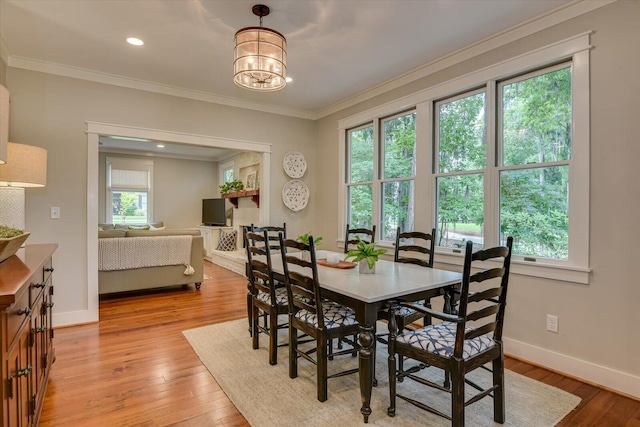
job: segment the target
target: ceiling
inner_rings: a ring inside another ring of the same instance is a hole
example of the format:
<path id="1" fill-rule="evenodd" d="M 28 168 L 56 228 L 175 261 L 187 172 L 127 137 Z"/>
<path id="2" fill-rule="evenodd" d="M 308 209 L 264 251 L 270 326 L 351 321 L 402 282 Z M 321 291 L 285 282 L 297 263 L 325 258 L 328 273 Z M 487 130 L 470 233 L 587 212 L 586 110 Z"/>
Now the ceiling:
<path id="1" fill-rule="evenodd" d="M 239 28 L 259 25 L 259 19 L 250 11 L 256 0 L 0 0 L 0 51 L 9 66 L 64 75 L 202 100 L 307 118 L 316 118 L 377 88 L 461 49 L 528 21 L 581 2 L 572 0 L 265 0 L 271 11 L 262 24 L 281 33 L 287 38 L 288 75 L 294 79 L 282 91 L 263 93 L 243 89 L 233 84 L 233 36 Z M 171 157 L 195 160 L 220 161 L 231 155 L 232 151 L 165 143 L 162 149 L 153 141 L 117 140 L 104 135 L 100 140 L 100 150 L 114 153 L 135 151 L 138 155 Z M 131 36 L 143 39 L 145 45 L 137 48 L 125 42 Z"/>
<path id="2" fill-rule="evenodd" d="M 575 2 L 565 0 L 264 0 L 272 12 L 262 23 L 286 36 L 288 43 L 288 74 L 294 81 L 278 92 L 261 93 L 240 88 L 232 82 L 233 36 L 239 28 L 259 25 L 259 20 L 250 10 L 259 0 L 0 0 L 0 33 L 9 66 L 94 78 L 136 87 L 159 88 L 234 105 L 250 104 L 286 113 L 315 114 L 465 47 L 529 20 Z M 132 35 L 146 41 L 144 46 L 134 47 L 124 41 Z"/>

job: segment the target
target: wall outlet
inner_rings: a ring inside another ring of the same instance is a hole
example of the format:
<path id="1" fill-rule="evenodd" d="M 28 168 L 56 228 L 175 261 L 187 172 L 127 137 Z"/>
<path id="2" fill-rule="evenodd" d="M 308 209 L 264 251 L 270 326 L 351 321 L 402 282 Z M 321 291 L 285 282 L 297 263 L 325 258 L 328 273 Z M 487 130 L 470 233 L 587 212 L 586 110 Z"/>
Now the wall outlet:
<path id="1" fill-rule="evenodd" d="M 50 210 L 50 218 L 53 219 L 60 219 L 60 207 L 51 207 Z"/>
<path id="2" fill-rule="evenodd" d="M 558 333 L 558 317 L 553 315 L 548 314 L 547 317 L 547 324 L 546 329 L 551 332 Z"/>

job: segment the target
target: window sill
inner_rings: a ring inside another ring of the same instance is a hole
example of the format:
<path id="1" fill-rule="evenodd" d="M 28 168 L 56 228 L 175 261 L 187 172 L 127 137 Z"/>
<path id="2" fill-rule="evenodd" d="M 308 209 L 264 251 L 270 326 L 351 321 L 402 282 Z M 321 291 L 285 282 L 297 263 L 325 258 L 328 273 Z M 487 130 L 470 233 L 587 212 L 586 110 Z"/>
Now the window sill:
<path id="1" fill-rule="evenodd" d="M 536 263 L 522 260 L 517 258 L 512 258 L 511 267 L 511 273 L 520 275 L 583 284 L 589 284 L 590 268 L 585 268 L 545 263 L 538 261 Z M 462 267 L 464 262 L 464 253 L 454 253 L 450 251 L 436 249 L 435 263 L 443 265 L 453 265 Z M 387 249 L 387 253 L 383 258 L 393 260 L 394 245 L 389 242 L 376 243 L 377 247 Z M 486 265 L 498 264 L 487 260 Z M 339 244 L 342 248 L 344 243 L 340 240 Z"/>

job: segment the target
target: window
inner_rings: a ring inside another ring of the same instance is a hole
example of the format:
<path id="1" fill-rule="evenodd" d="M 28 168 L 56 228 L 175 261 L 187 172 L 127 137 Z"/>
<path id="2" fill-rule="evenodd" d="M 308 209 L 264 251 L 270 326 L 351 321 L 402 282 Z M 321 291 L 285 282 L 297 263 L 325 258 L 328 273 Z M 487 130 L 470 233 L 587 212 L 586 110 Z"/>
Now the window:
<path id="1" fill-rule="evenodd" d="M 351 228 L 372 228 L 373 220 L 373 187 L 374 149 L 373 126 L 370 125 L 348 131 L 348 154 L 347 193 L 348 205 L 347 222 Z"/>
<path id="2" fill-rule="evenodd" d="M 377 224 L 379 234 L 375 240 L 394 241 L 397 227 L 404 231 L 412 231 L 414 226 L 414 182 L 416 169 L 415 160 L 415 130 L 416 116 L 415 112 L 401 114 L 380 120 L 381 138 L 376 138 L 373 125 L 365 125 L 348 131 L 347 165 L 348 223 L 351 228 L 372 228 L 373 223 Z M 379 151 L 381 160 L 379 174 L 375 160 Z"/>
<path id="3" fill-rule="evenodd" d="M 477 249 L 502 244 L 508 235 L 514 237 L 513 273 L 584 283 L 589 282 L 589 34 L 581 34 L 396 100 L 339 121 L 339 142 L 344 145 L 345 182 L 340 203 L 345 213 L 344 221 L 359 226 L 379 225 L 378 245 L 390 247 L 397 226 L 404 230 L 431 230 L 435 225 L 438 262 L 462 265 L 461 248 L 470 240 Z M 412 104 L 416 110 L 402 114 Z"/>
<path id="4" fill-rule="evenodd" d="M 153 161 L 124 158 L 107 157 L 107 193 L 106 214 L 107 222 L 112 222 L 122 224 L 147 223 L 152 221 L 152 189 Z"/>
<path id="5" fill-rule="evenodd" d="M 415 112 L 387 119 L 382 121 L 382 180 L 381 241 L 395 241 L 396 230 L 399 226 L 401 232 L 414 230 L 414 192 L 415 162 L 416 155 L 415 150 Z"/>
<path id="6" fill-rule="evenodd" d="M 229 162 L 221 164 L 220 164 L 219 168 L 220 172 L 220 183 L 222 184 L 226 183 L 231 182 L 234 180 L 234 162 Z"/>
<path id="7" fill-rule="evenodd" d="M 499 98 L 499 151 L 501 155 L 500 180 L 500 235 L 503 242 L 509 234 L 514 237 L 514 253 L 529 256 L 559 259 L 568 259 L 569 180 L 572 140 L 572 98 L 571 67 L 565 65 L 558 68 L 530 74 L 503 82 L 498 85 Z"/>
<path id="8" fill-rule="evenodd" d="M 485 116 L 486 104 L 486 91 L 480 91 L 475 93 L 467 94 L 436 103 L 436 132 L 435 139 L 437 156 L 434 175 L 436 182 L 436 216 L 437 220 L 436 235 L 436 246 L 461 248 L 465 245 L 464 241 L 472 240 L 479 250 L 483 245 L 484 202 L 485 196 L 484 186 L 487 163 L 487 149 Z"/>

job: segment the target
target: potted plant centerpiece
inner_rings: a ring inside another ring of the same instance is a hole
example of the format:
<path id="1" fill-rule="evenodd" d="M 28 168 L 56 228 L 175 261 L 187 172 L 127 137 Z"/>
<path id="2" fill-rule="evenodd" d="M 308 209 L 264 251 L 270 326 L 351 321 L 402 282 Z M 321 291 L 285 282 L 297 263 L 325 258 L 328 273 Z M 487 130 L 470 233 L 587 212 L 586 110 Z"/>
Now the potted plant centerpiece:
<path id="1" fill-rule="evenodd" d="M 242 181 L 236 179 L 236 180 L 231 181 L 223 184 L 219 186 L 220 192 L 222 196 L 231 192 L 242 191 L 244 188 Z"/>
<path id="2" fill-rule="evenodd" d="M 306 233 L 298 236 L 296 239 L 298 241 L 306 244 L 309 245 L 309 243 L 310 233 Z M 323 237 L 320 236 L 313 239 L 314 246 L 318 246 L 322 241 Z M 309 252 L 307 251 L 303 251 L 302 254 L 302 259 L 309 260 Z"/>
<path id="3" fill-rule="evenodd" d="M 378 260 L 379 255 L 386 253 L 387 249 L 376 249 L 374 243 L 367 243 L 363 241 L 356 235 L 357 242 L 358 241 L 356 249 L 348 251 L 345 259 L 354 258 L 353 262 L 359 263 L 359 272 L 365 274 L 371 274 L 375 273 L 375 264 Z"/>
<path id="4" fill-rule="evenodd" d="M 28 237 L 30 233 L 14 228 L 2 225 L 0 225 L 0 262 L 1 262 L 15 254 Z"/>

